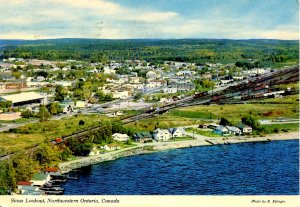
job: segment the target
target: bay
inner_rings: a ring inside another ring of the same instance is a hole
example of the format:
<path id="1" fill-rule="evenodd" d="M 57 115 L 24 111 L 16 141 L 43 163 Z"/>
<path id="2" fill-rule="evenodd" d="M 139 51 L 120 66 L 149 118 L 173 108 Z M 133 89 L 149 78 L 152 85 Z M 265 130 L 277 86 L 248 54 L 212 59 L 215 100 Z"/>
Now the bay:
<path id="1" fill-rule="evenodd" d="M 299 144 L 298 140 L 291 140 L 287 141 L 278 141 L 263 143 L 246 143 L 230 145 L 223 145 L 204 147 L 200 147 L 163 151 L 149 154 L 127 157 L 82 168 L 77 173 L 79 180 L 70 180 L 61 187 L 65 187 L 65 195 L 295 195 L 299 194 Z"/>

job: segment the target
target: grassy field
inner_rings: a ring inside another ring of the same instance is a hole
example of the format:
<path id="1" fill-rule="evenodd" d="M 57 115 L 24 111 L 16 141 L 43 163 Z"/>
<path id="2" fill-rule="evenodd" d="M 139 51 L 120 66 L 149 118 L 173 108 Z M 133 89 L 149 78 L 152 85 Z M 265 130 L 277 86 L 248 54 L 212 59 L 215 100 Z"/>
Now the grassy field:
<path id="1" fill-rule="evenodd" d="M 190 118 L 210 119 L 210 117 L 213 119 L 220 119 L 222 116 L 236 123 L 239 122 L 242 117 L 249 114 L 256 116 L 259 119 L 272 119 L 281 117 L 290 118 L 299 118 L 299 109 L 298 102 L 296 102 L 292 104 L 251 104 L 229 105 L 213 105 L 207 106 L 201 105 L 182 108 L 170 111 L 170 115 L 175 117 Z"/>
<path id="2" fill-rule="evenodd" d="M 203 122 L 199 120 L 195 120 L 187 118 L 178 117 L 174 116 L 169 116 L 171 115 L 168 114 L 164 115 L 158 116 L 154 118 L 150 118 L 145 120 L 141 120 L 137 122 L 126 125 L 127 127 L 131 128 L 134 132 L 147 131 L 152 131 L 156 128 L 163 128 L 163 129 L 175 127 L 180 126 L 184 126 L 195 125 L 203 123 Z"/>
<path id="3" fill-rule="evenodd" d="M 171 110 L 169 113 L 169 115 L 173 116 L 189 118 L 194 118 L 211 119 L 216 119 L 217 117 L 217 116 L 210 112 L 206 111 L 196 111 L 191 113 L 190 111 L 180 110 L 178 110 L 174 109 L 176 110 Z"/>
<path id="4" fill-rule="evenodd" d="M 17 123 L 15 124 L 29 122 L 30 121 L 38 119 L 36 118 L 20 118 L 15 120 L 11 120 L 3 121 L 5 120 L 0 120 L 0 124 L 3 123 Z"/>
<path id="5" fill-rule="evenodd" d="M 299 124 L 297 123 L 293 123 L 289 124 L 279 124 L 265 125 L 261 125 L 266 128 L 271 132 L 273 132 L 273 133 L 277 131 L 278 132 L 284 132 L 299 131 Z"/>
<path id="6" fill-rule="evenodd" d="M 8 152 L 14 151 L 42 143 L 46 139 L 54 139 L 65 135 L 69 135 L 77 131 L 85 129 L 94 125 L 98 125 L 101 120 L 109 119 L 106 117 L 95 115 L 78 115 L 76 116 L 70 117 L 59 120 L 35 123 L 33 124 L 28 124 L 12 131 L 13 132 L 4 132 L 0 133 L 0 146 L 1 150 L 10 151 Z M 84 121 L 84 125 L 79 125 L 80 120 Z"/>

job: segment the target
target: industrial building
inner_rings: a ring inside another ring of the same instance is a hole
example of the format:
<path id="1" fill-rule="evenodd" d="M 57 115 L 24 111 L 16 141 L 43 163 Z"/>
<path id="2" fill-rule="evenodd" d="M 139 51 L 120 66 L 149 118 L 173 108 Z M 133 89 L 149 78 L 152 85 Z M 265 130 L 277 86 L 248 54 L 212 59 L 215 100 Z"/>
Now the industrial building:
<path id="1" fill-rule="evenodd" d="M 22 106 L 33 104 L 47 104 L 47 95 L 42 94 L 37 92 L 22 92 L 24 93 L 13 94 L 0 96 L 0 101 L 11 101 L 13 107 Z"/>

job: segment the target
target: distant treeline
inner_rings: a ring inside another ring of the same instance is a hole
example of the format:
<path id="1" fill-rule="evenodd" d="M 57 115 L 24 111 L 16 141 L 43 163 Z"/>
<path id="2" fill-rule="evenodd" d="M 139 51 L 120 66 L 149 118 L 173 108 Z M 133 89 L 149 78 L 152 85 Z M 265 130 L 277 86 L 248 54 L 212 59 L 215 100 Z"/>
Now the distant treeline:
<path id="1" fill-rule="evenodd" d="M 257 62 L 255 66 L 272 66 L 283 63 L 297 63 L 299 54 L 298 49 L 298 41 L 288 40 L 239 40 L 217 39 L 190 39 L 168 40 L 151 39 L 131 40 L 114 40 L 92 39 L 54 39 L 52 40 L 39 40 L 31 41 L 9 40 L 0 40 L 0 45 L 5 46 L 2 54 L 3 58 L 15 57 L 24 58 L 32 58 L 50 60 L 66 60 L 68 59 L 81 60 L 92 62 L 98 62 L 110 60 L 146 60 L 155 63 L 159 63 L 166 61 L 194 62 L 200 65 L 207 62 L 218 63 L 236 63 L 240 66 L 250 67 L 254 66 L 251 62 Z"/>

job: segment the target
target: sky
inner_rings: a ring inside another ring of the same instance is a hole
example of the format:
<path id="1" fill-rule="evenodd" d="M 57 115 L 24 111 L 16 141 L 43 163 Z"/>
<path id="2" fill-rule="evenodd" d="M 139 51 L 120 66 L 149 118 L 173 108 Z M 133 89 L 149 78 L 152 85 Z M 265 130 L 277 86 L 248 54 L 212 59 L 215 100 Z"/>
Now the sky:
<path id="1" fill-rule="evenodd" d="M 211 38 L 244 39 L 262 38 L 267 39 L 292 39 L 297 40 L 299 36 L 299 0 L 293 0 L 8 0 L 0 0 L 0 39 L 38 39 L 61 38 L 92 38 L 115 39 L 134 39 L 157 38 L 169 39 L 192 38 Z"/>

